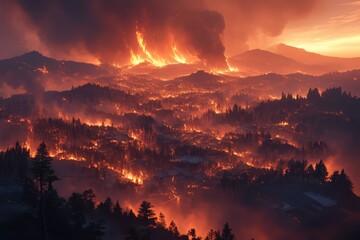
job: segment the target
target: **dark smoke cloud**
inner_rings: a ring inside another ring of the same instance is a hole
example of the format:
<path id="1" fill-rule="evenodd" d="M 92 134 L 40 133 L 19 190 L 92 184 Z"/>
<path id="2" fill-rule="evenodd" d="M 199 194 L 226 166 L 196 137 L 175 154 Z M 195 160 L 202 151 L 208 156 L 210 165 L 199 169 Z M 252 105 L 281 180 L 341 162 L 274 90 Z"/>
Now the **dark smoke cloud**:
<path id="1" fill-rule="evenodd" d="M 136 31 L 143 32 L 145 41 L 149 49 L 165 55 L 170 47 L 171 39 L 175 39 L 176 44 L 188 52 L 193 52 L 208 65 L 214 67 L 226 67 L 224 52 L 225 48 L 221 40 L 221 35 L 225 28 L 223 16 L 217 12 L 205 9 L 201 1 L 183 0 L 170 1 L 166 0 L 108 0 L 104 1 L 94 0 L 36 0 L 17 0 L 26 17 L 37 30 L 40 38 L 47 46 L 51 53 L 65 52 L 69 53 L 75 48 L 84 49 L 99 58 L 102 62 L 117 63 L 125 63 L 129 61 L 130 55 L 130 50 L 136 51 L 139 47 L 136 38 Z"/>
<path id="2" fill-rule="evenodd" d="M 125 64 L 129 62 L 131 51 L 139 53 L 139 48 L 136 38 L 136 31 L 143 32 L 147 48 L 170 61 L 172 43 L 176 44 L 177 48 L 187 55 L 195 55 L 211 67 L 222 68 L 226 67 L 225 53 L 225 45 L 227 54 L 232 55 L 248 49 L 248 43 L 258 35 L 275 36 L 280 34 L 289 22 L 307 16 L 315 7 L 317 3 L 325 0 L 230 0 L 127 0 L 22 0 L 0 0 L 0 32 L 2 40 L 0 44 L 0 57 L 9 57 L 24 52 L 24 47 L 28 50 L 36 49 L 57 58 L 83 59 L 85 61 L 91 61 L 86 57 L 94 56 L 104 63 L 110 63 Z M 11 9 L 15 9 L 15 15 Z"/>

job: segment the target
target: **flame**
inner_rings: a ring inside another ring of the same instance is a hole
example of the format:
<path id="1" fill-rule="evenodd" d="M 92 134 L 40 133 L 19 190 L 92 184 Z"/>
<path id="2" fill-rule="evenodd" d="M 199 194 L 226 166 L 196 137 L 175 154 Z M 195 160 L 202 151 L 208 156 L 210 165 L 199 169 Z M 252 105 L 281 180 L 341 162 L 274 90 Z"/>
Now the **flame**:
<path id="1" fill-rule="evenodd" d="M 134 53 L 131 49 L 131 64 L 133 65 L 137 65 L 145 61 L 140 55 L 134 54 Z"/>
<path id="2" fill-rule="evenodd" d="M 279 123 L 275 125 L 282 126 L 288 126 L 289 124 L 289 123 L 285 121 L 281 121 L 283 122 L 279 122 Z"/>
<path id="3" fill-rule="evenodd" d="M 112 126 L 113 123 L 112 123 L 111 119 L 107 118 L 106 119 L 100 120 L 97 119 L 97 120 L 88 119 L 82 120 L 82 122 L 90 126 L 103 126 L 107 127 Z"/>
<path id="4" fill-rule="evenodd" d="M 231 66 L 231 64 L 229 64 L 228 60 L 226 60 L 228 68 L 230 72 L 239 72 L 239 71 L 238 67 Z"/>
<path id="5" fill-rule="evenodd" d="M 168 57 L 163 57 L 157 52 L 149 49 L 145 41 L 143 32 L 139 31 L 135 31 L 137 42 L 139 48 L 139 52 L 135 52 L 132 50 L 130 50 L 130 59 L 131 65 L 137 65 L 144 62 L 149 62 L 155 66 L 162 67 L 166 65 L 180 63 L 185 64 L 189 63 L 189 59 L 179 50 L 172 37 L 171 44 L 171 48 L 172 49 L 168 48 Z"/>
<path id="6" fill-rule="evenodd" d="M 216 74 L 230 74 L 234 75 L 235 73 L 235 75 L 239 74 L 240 71 L 238 67 L 232 66 L 229 64 L 228 59 L 227 61 L 226 59 L 227 69 L 220 69 L 214 68 L 210 70 L 211 73 Z"/>
<path id="7" fill-rule="evenodd" d="M 141 50 L 141 54 L 132 54 L 131 56 L 131 60 L 133 65 L 139 64 L 139 63 L 147 61 L 151 63 L 156 66 L 161 67 L 166 65 L 169 64 L 166 60 L 162 58 L 155 53 L 151 53 L 147 48 L 146 43 L 145 44 L 143 33 L 139 32 L 141 31 L 136 31 L 136 36 L 138 44 Z"/>
<path id="8" fill-rule="evenodd" d="M 81 162 L 86 161 L 86 159 L 82 157 L 75 156 L 74 154 L 70 154 L 63 151 L 59 149 L 55 149 L 54 151 L 49 151 L 49 156 L 55 158 L 56 158 L 60 160 L 66 160 L 77 161 Z"/>
<path id="9" fill-rule="evenodd" d="M 37 68 L 37 70 L 43 74 L 48 74 L 49 72 L 44 64 L 42 67 Z"/>
<path id="10" fill-rule="evenodd" d="M 186 58 L 180 53 L 175 44 L 174 46 L 173 44 L 172 48 L 173 56 L 172 56 L 174 59 L 175 60 L 179 63 L 186 64 L 187 62 Z"/>
<path id="11" fill-rule="evenodd" d="M 141 177 L 137 176 L 136 176 L 132 173 L 128 171 L 123 170 L 123 174 L 122 172 L 123 177 L 124 177 L 129 180 L 133 182 L 134 183 L 142 185 L 143 183 L 143 181 Z"/>
<path id="12" fill-rule="evenodd" d="M 139 175 L 135 175 L 135 174 L 128 170 L 123 169 L 122 171 L 112 166 L 109 166 L 108 164 L 107 168 L 119 174 L 121 177 L 126 179 L 136 184 L 141 185 L 143 184 L 143 174 L 141 171 Z"/>
<path id="13" fill-rule="evenodd" d="M 255 165 L 251 162 L 247 161 L 249 162 L 246 162 L 246 166 L 247 165 L 251 167 L 255 167 Z"/>

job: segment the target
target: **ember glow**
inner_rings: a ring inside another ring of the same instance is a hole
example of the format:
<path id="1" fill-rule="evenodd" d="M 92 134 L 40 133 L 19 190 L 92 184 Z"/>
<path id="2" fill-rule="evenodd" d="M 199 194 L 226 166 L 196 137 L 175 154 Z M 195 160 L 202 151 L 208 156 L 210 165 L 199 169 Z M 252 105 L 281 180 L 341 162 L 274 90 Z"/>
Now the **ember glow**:
<path id="1" fill-rule="evenodd" d="M 325 0 L 108 0 L 36 0 L 0 1 L 0 64 L 0 239 L 155 239 L 159 240 L 310 239 L 360 239 L 359 161 L 360 151 L 360 57 L 357 34 L 359 1 Z"/>

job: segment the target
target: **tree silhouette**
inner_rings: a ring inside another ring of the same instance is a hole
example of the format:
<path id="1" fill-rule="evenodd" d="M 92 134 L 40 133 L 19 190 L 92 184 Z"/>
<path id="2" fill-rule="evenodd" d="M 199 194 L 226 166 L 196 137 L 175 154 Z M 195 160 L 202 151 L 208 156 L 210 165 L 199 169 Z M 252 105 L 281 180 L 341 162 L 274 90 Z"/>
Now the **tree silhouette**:
<path id="1" fill-rule="evenodd" d="M 140 206 L 138 213 L 138 219 L 147 227 L 155 227 L 157 218 L 155 212 L 154 214 L 153 206 L 150 202 L 146 201 L 143 201 Z"/>
<path id="2" fill-rule="evenodd" d="M 197 238 L 196 232 L 197 231 L 193 228 L 189 230 L 187 235 L 189 240 L 199 240 L 202 238 L 198 237 Z"/>
<path id="3" fill-rule="evenodd" d="M 180 234 L 176 225 L 172 220 L 169 225 L 168 230 L 172 233 L 173 237 L 173 239 L 177 238 L 179 235 Z"/>
<path id="4" fill-rule="evenodd" d="M 315 168 L 314 177 L 317 182 L 321 184 L 324 184 L 326 181 L 328 176 L 328 172 L 326 166 L 321 159 L 320 162 L 316 164 Z"/>
<path id="5" fill-rule="evenodd" d="M 349 177 L 345 172 L 343 168 L 341 172 L 340 172 L 337 170 L 334 172 L 330 178 L 330 181 L 331 185 L 345 192 L 352 192 L 353 188 L 353 184 Z"/>
<path id="6" fill-rule="evenodd" d="M 221 235 L 221 240 L 234 240 L 236 239 L 234 234 L 232 233 L 232 229 L 230 228 L 228 223 L 226 223 L 223 228 Z"/>
<path id="7" fill-rule="evenodd" d="M 164 214 L 161 212 L 160 211 L 159 218 L 159 223 L 158 221 L 159 226 L 164 227 L 162 228 L 166 228 L 166 223 Z"/>
<path id="8" fill-rule="evenodd" d="M 36 156 L 32 162 L 32 167 L 31 169 L 35 183 L 38 187 L 40 195 L 40 208 L 45 236 L 48 240 L 48 234 L 46 224 L 44 205 L 44 188 L 47 184 L 48 190 L 52 190 L 52 183 L 56 180 L 60 179 L 55 175 L 55 171 L 52 167 L 51 160 L 48 153 L 46 144 L 43 141 L 39 146 L 37 150 Z"/>
<path id="9" fill-rule="evenodd" d="M 93 191 L 92 189 L 87 189 L 89 190 L 85 190 L 82 194 L 82 196 L 85 202 L 85 207 L 87 211 L 92 212 L 95 208 L 95 200 L 96 196 Z"/>
<path id="10" fill-rule="evenodd" d="M 312 183 L 311 182 L 313 181 L 315 173 L 315 170 L 312 164 L 311 164 L 307 167 L 306 172 L 306 174 L 308 178 L 308 182 Z"/>
<path id="11" fill-rule="evenodd" d="M 104 234 L 104 231 L 105 227 L 100 223 L 89 222 L 89 224 L 85 227 L 84 232 L 85 237 L 81 239 L 92 240 L 101 240 L 101 238 Z"/>
<path id="12" fill-rule="evenodd" d="M 219 231 L 214 231 L 212 228 L 208 233 L 206 237 L 205 236 L 205 240 L 221 240 L 221 236 Z"/>
<path id="13" fill-rule="evenodd" d="M 102 202 L 98 205 L 97 209 L 100 213 L 106 215 L 104 216 L 109 216 L 111 215 L 114 208 L 113 202 L 112 201 L 110 197 L 107 197 L 104 202 Z"/>
<path id="14" fill-rule="evenodd" d="M 67 202 L 67 206 L 70 212 L 70 218 L 71 222 L 72 222 L 77 230 L 80 230 L 83 225 L 86 221 L 85 214 L 85 202 L 83 197 L 82 194 L 78 193 L 73 193 L 70 197 Z"/>
<path id="15" fill-rule="evenodd" d="M 55 171 L 52 167 L 51 158 L 50 158 L 48 153 L 46 144 L 43 141 L 39 146 L 37 150 L 36 156 L 32 162 L 32 168 L 31 168 L 33 176 L 34 179 L 39 186 L 40 196 L 41 201 L 44 190 L 44 188 L 47 184 L 48 190 L 52 188 L 52 183 L 57 180 L 59 180 L 59 178 L 55 175 Z"/>
<path id="16" fill-rule="evenodd" d="M 113 215 L 117 218 L 121 218 L 122 214 L 122 208 L 120 206 L 119 201 L 117 201 L 113 209 Z"/>

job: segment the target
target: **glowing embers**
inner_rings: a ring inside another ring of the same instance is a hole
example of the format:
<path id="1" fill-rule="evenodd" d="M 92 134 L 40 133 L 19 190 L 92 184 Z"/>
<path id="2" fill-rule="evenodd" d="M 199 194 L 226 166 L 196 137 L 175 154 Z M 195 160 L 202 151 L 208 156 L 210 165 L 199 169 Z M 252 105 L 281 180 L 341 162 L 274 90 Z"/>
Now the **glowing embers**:
<path id="1" fill-rule="evenodd" d="M 284 121 L 280 122 L 276 125 L 281 126 L 287 126 L 290 124 L 288 122 Z"/>
<path id="2" fill-rule="evenodd" d="M 113 125 L 112 121 L 110 119 L 106 118 L 107 119 L 98 120 L 100 119 L 88 119 L 82 120 L 83 122 L 84 123 L 90 126 L 96 126 L 100 127 L 102 126 L 109 127 Z"/>
<path id="3" fill-rule="evenodd" d="M 59 149 L 58 149 L 54 151 L 50 151 L 49 156 L 61 160 L 79 161 L 83 162 L 87 160 L 83 157 L 75 156 L 77 155 L 67 153 Z"/>
<path id="4" fill-rule="evenodd" d="M 125 169 L 121 170 L 118 169 L 112 166 L 107 165 L 107 168 L 117 173 L 120 177 L 125 179 L 135 184 L 142 185 L 143 183 L 143 178 L 144 176 L 142 172 L 141 173 L 141 170 L 139 174 L 136 174 L 130 171 Z M 96 167 L 97 167 L 97 165 L 93 166 Z"/>

